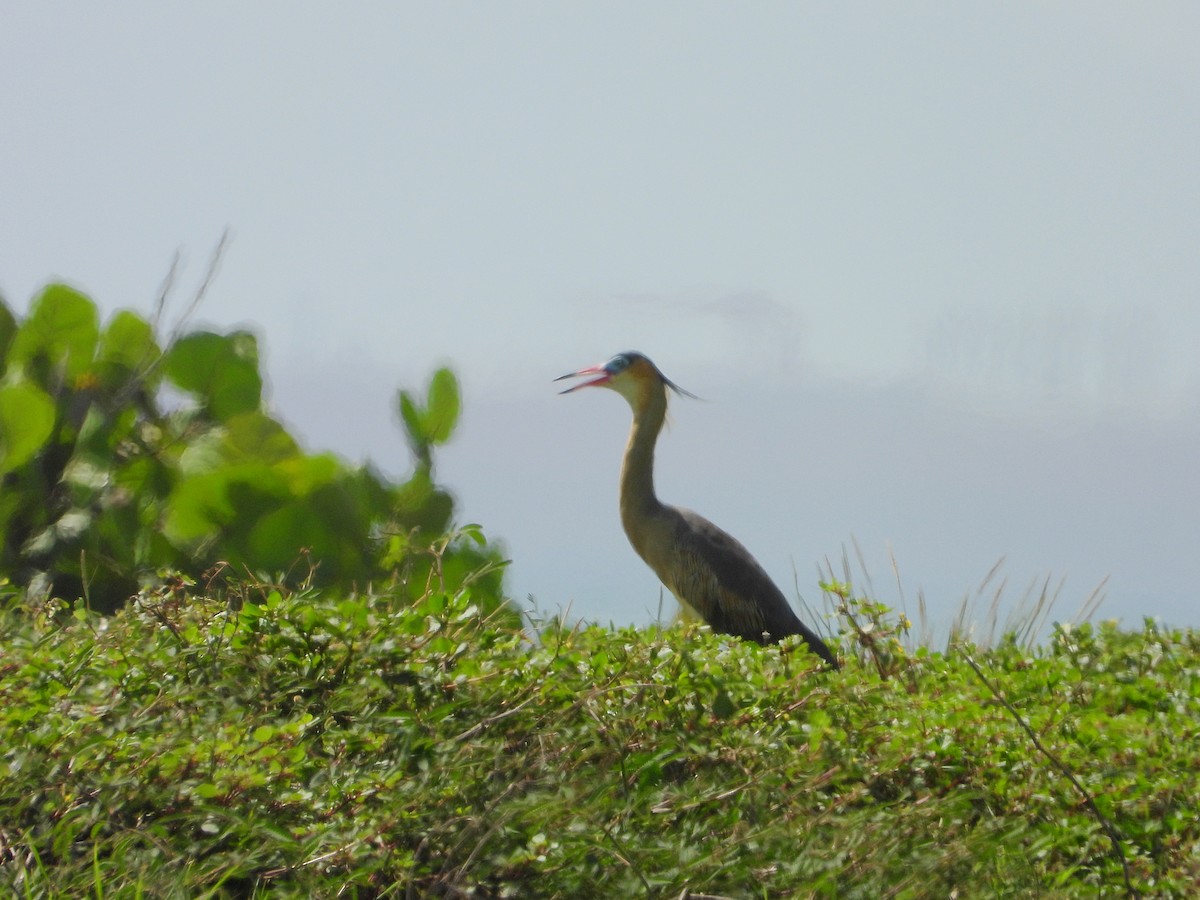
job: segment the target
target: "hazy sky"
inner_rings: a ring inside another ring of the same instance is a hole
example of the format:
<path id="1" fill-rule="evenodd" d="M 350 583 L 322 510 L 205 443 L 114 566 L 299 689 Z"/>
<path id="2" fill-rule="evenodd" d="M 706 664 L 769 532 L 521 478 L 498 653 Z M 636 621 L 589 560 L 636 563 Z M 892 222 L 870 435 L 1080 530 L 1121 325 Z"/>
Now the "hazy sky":
<path id="1" fill-rule="evenodd" d="M 453 363 L 467 391 L 463 431 L 439 461 L 464 513 L 509 547 L 514 595 L 601 621 L 648 621 L 658 605 L 658 583 L 623 541 L 614 494 L 629 412 L 607 391 L 557 397 L 550 378 L 626 349 L 639 349 L 707 403 L 678 402 L 660 452 L 660 495 L 699 510 L 742 539 L 786 589 L 819 603 L 815 567 L 857 538 L 883 600 L 898 600 L 888 549 L 895 554 L 910 609 L 922 590 L 940 628 L 1002 555 L 1013 602 L 1036 579 L 1067 577 L 1059 613 L 1067 618 L 1105 576 L 1111 576 L 1101 616 L 1200 624 L 1200 54 L 1200 7 L 1194 3 L 777 3 L 79 4 L 0 2 L 0 293 L 20 311 L 47 280 L 68 279 L 106 308 L 150 309 L 176 249 L 184 251 L 181 308 L 225 227 L 232 238 L 200 318 L 222 329 L 250 323 L 263 337 L 275 411 L 309 442 L 402 474 L 408 463 L 391 407 L 396 386 L 419 386 L 437 363 Z"/>

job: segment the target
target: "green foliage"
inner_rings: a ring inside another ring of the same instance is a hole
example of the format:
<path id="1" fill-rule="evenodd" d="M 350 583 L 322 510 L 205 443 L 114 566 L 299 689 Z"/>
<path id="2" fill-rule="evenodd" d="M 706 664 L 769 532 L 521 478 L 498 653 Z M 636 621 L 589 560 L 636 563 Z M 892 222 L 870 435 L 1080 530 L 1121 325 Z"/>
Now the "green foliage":
<path id="1" fill-rule="evenodd" d="M 1095 818 L 960 657 L 919 652 L 897 660 L 891 678 L 854 654 L 833 674 L 795 642 L 767 648 L 698 631 L 546 627 L 536 645 L 483 611 L 473 590 L 348 595 L 244 583 L 230 586 L 238 604 L 195 598 L 182 583 L 143 594 L 131 608 L 106 620 L 79 610 L 65 627 L 12 614 L 0 620 L 0 884 L 18 896 L 310 896 L 731 897 L 1122 896 L 1121 868 Z M 1160 897 L 1194 897 L 1200 858 L 1200 635 L 1151 627 L 1131 634 L 1107 625 L 1058 631 L 1046 652 L 1025 651 L 1009 640 L 974 654 L 990 679 L 1076 777 L 1118 832 L 1139 892 Z"/>
<path id="2" fill-rule="evenodd" d="M 171 347 L 164 360 L 166 376 L 178 387 L 201 399 L 204 411 L 220 422 L 226 422 L 240 414 L 257 412 L 261 406 L 262 381 L 258 371 L 257 341 L 250 333 L 236 332 L 226 336 L 203 332 L 184 336 Z"/>
<path id="3" fill-rule="evenodd" d="M 69 380 L 77 379 L 90 369 L 99 332 L 98 313 L 93 303 L 86 297 L 68 286 L 59 284 L 47 287 L 35 302 L 27 319 L 16 331 L 8 349 L 7 360 L 8 367 L 23 368 L 39 382 L 54 378 Z"/>
<path id="4" fill-rule="evenodd" d="M 833 607 L 839 621 L 846 625 L 860 660 L 870 662 L 883 679 L 903 672 L 906 659 L 904 640 L 912 626 L 906 615 L 900 615 L 893 623 L 891 608 L 868 597 L 856 594 L 850 582 L 832 580 L 819 584 L 823 592 L 833 600 Z"/>
<path id="5" fill-rule="evenodd" d="M 441 368 L 434 373 L 427 389 L 426 401 L 423 408 L 409 391 L 398 391 L 397 405 L 410 447 L 419 465 L 427 469 L 431 467 L 431 448 L 448 442 L 456 426 L 460 410 L 460 392 L 457 380 L 449 369 Z"/>
<path id="6" fill-rule="evenodd" d="M 36 598 L 56 597 L 112 612 L 166 569 L 196 580 L 216 567 L 273 577 L 296 571 L 295 583 L 343 587 L 400 584 L 416 599 L 435 578 L 455 589 L 469 581 L 490 610 L 503 602 L 499 551 L 479 538 L 478 528 L 453 532 L 453 499 L 433 481 L 432 448 L 449 440 L 461 411 L 457 382 L 449 370 L 435 372 L 423 406 L 401 391 L 406 433 L 417 464 L 410 480 L 393 484 L 369 467 L 351 467 L 332 455 L 306 453 L 281 424 L 264 411 L 257 339 L 249 333 L 190 332 L 162 348 L 150 323 L 132 311 L 121 311 L 102 326 L 94 302 L 66 285 L 49 285 L 21 322 L 0 301 L 0 570 Z M 456 537 L 434 547 L 448 531 Z"/>
<path id="7" fill-rule="evenodd" d="M 3 442 L 0 446 L 0 474 L 8 473 L 23 466 L 45 446 L 53 433 L 55 410 L 53 401 L 36 386 L 24 381 L 0 386 L 0 433 L 3 437 Z"/>

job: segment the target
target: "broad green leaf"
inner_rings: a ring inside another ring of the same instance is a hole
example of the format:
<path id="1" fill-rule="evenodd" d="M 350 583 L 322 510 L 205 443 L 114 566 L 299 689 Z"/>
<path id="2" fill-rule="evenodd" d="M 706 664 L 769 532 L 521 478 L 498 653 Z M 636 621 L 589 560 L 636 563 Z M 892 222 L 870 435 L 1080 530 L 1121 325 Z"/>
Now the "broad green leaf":
<path id="1" fill-rule="evenodd" d="M 261 725 L 252 732 L 251 736 L 254 741 L 260 743 L 265 743 L 273 738 L 276 732 L 276 727 L 269 725 Z"/>
<path id="2" fill-rule="evenodd" d="M 458 382 L 452 371 L 447 368 L 441 368 L 434 373 L 429 386 L 427 407 L 424 415 L 423 432 L 426 439 L 430 444 L 443 444 L 449 440 L 457 423 L 460 410 L 460 392 Z"/>
<path id="3" fill-rule="evenodd" d="M 176 486 L 167 503 L 167 513 L 163 531 L 168 540 L 177 546 L 183 547 L 213 534 L 234 518 L 235 511 L 228 494 L 228 480 L 224 473 L 218 471 L 205 473 L 186 478 Z"/>
<path id="4" fill-rule="evenodd" d="M 53 431 L 55 416 L 55 406 L 51 398 L 36 386 L 26 381 L 0 387 L 0 475 L 15 470 L 30 460 L 45 446 Z"/>
<path id="5" fill-rule="evenodd" d="M 98 316 L 95 304 L 88 297 L 63 284 L 49 285 L 34 301 L 28 316 L 18 329 L 9 348 L 9 365 L 26 365 L 41 357 L 73 379 L 86 373 L 93 364 L 99 330 Z"/>
<path id="6" fill-rule="evenodd" d="M 398 393 L 397 405 L 401 420 L 406 430 L 408 440 L 414 449 L 426 443 L 423 424 L 423 416 L 409 392 L 401 389 Z"/>
<path id="7" fill-rule="evenodd" d="M 154 371 L 153 363 L 161 356 L 152 328 L 142 317 L 131 311 L 123 310 L 116 314 L 100 336 L 97 354 L 97 370 L 109 389 L 125 386 L 134 375 L 144 377 Z"/>
<path id="8" fill-rule="evenodd" d="M 167 515 L 164 531 L 168 539 L 177 546 L 185 546 L 195 541 L 209 537 L 232 525 L 253 522 L 268 513 L 290 495 L 287 477 L 275 467 L 259 464 L 247 464 L 236 466 L 223 466 L 213 471 L 196 474 L 181 480 L 167 501 Z M 230 547 L 231 554 L 244 548 Z"/>
<path id="9" fill-rule="evenodd" d="M 397 487 L 394 493 L 394 504 L 400 513 L 414 513 L 427 503 L 436 491 L 430 473 L 418 469 L 408 481 Z"/>
<path id="10" fill-rule="evenodd" d="M 175 546 L 183 547 L 218 534 L 229 528 L 243 534 L 250 525 L 269 513 L 290 496 L 288 478 L 278 467 L 255 463 L 248 463 L 241 466 L 223 466 L 212 471 L 195 474 L 179 482 L 167 501 L 167 519 L 162 531 Z M 236 558 L 243 557 L 247 549 L 235 540 L 223 546 L 221 550 Z"/>
<path id="11" fill-rule="evenodd" d="M 336 481 L 342 473 L 342 465 L 334 454 L 319 454 L 309 456 L 297 455 L 278 464 L 275 468 L 288 476 L 292 492 L 297 496 L 307 496 L 318 488 Z"/>
<path id="12" fill-rule="evenodd" d="M 729 719 L 736 711 L 736 707 L 728 692 L 723 688 L 719 688 L 712 704 L 712 713 L 715 718 L 720 719 Z"/>
<path id="13" fill-rule="evenodd" d="M 252 460 L 270 463 L 277 463 L 298 456 L 301 450 L 295 440 L 280 423 L 258 409 L 232 417 L 226 422 L 224 430 L 224 450 L 229 460 L 234 461 Z"/>
<path id="14" fill-rule="evenodd" d="M 282 570 L 287 568 L 306 550 L 310 550 L 314 562 L 324 562 L 331 566 L 337 566 L 337 537 L 309 503 L 295 502 L 283 506 L 261 517 L 249 533 L 246 549 L 255 565 L 270 570 Z"/>
<path id="15" fill-rule="evenodd" d="M 179 456 L 179 467 L 182 474 L 191 476 L 214 471 L 227 464 L 225 429 L 221 427 L 213 427 L 193 437 Z"/>
<path id="16" fill-rule="evenodd" d="M 258 410 L 261 404 L 262 382 L 258 369 L 257 343 L 253 336 L 245 332 L 235 332 L 227 336 L 206 332 L 195 332 L 182 338 L 168 350 L 165 360 L 166 376 L 180 388 L 196 395 L 216 419 L 225 421 L 238 414 Z"/>
<path id="17" fill-rule="evenodd" d="M 459 533 L 471 539 L 476 545 L 481 547 L 485 546 L 487 539 L 482 530 L 482 526 L 476 523 L 468 523 L 461 526 L 457 529 Z"/>
<path id="18" fill-rule="evenodd" d="M 394 514 L 397 522 L 403 529 L 418 528 L 426 536 L 445 532 L 453 513 L 453 500 L 446 492 L 438 489 L 433 483 L 428 470 L 418 469 L 409 481 L 399 487 L 395 494 L 395 507 Z"/>

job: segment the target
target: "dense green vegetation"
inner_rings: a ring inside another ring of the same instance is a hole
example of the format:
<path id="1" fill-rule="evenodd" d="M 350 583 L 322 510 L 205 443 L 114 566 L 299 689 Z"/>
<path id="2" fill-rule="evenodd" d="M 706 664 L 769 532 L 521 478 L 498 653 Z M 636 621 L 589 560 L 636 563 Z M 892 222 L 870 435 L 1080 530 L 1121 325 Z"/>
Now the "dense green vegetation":
<path id="1" fill-rule="evenodd" d="M 161 342 L 154 322 L 125 309 L 102 325 L 94 302 L 66 285 L 53 284 L 36 297 L 23 322 L 0 300 L 0 570 L 34 595 L 84 601 L 94 609 L 112 612 L 138 591 L 178 574 L 208 582 L 218 576 L 296 572 L 292 582 L 349 588 L 404 581 L 412 599 L 424 595 L 434 557 L 426 551 L 443 540 L 453 520 L 452 497 L 433 482 L 432 448 L 449 440 L 460 416 L 458 382 L 447 369 L 435 373 L 423 400 L 401 390 L 397 406 L 416 465 L 407 482 L 394 484 L 369 467 L 349 466 L 330 453 L 308 453 L 265 408 L 256 337 L 247 332 L 175 331 Z M 453 545 L 439 547 L 440 577 L 458 585 L 471 572 L 479 599 L 490 611 L 500 603 L 500 554 L 474 529 L 456 531 Z"/>
<path id="2" fill-rule="evenodd" d="M 907 620 L 834 580 L 824 585 L 845 668 L 830 673 L 798 644 L 765 648 L 694 629 L 608 629 L 522 622 L 503 600 L 501 555 L 476 526 L 455 526 L 451 496 L 433 481 L 433 448 L 450 438 L 459 414 L 458 386 L 449 371 L 436 372 L 422 398 L 400 391 L 397 408 L 415 463 L 403 484 L 324 454 L 307 454 L 265 410 L 253 336 L 179 331 L 161 342 L 151 321 L 123 312 L 102 326 L 91 300 L 59 284 L 42 293 L 22 323 L 0 302 L 0 890 L 21 897 L 798 897 L 1195 896 L 1200 871 L 1200 635 L 1153 626 L 1125 633 L 1111 624 L 1058 626 L 1038 649 L 1010 635 L 988 650 L 954 640 L 945 654 L 910 646 Z"/>
<path id="3" fill-rule="evenodd" d="M 885 678 L 862 650 L 832 674 L 800 647 L 764 648 L 702 632 L 545 628 L 537 645 L 485 615 L 467 590 L 421 598 L 291 593 L 256 584 L 220 602 L 165 588 L 107 620 L 81 611 L 66 625 L 10 614 L 3 622 L 0 674 L 0 881 L 21 896 L 395 896 L 680 897 L 686 892 L 733 897 L 1104 896 L 1125 893 L 1122 866 L 1099 820 L 971 670 L 963 654 L 894 653 Z M 1119 838 L 1135 886 L 1150 896 L 1193 896 L 1200 879 L 1200 637 L 1150 628 L 1137 634 L 1087 625 L 1057 632 L 1045 652 L 1030 653 L 1010 642 L 975 657 L 990 679 L 1080 783 Z"/>

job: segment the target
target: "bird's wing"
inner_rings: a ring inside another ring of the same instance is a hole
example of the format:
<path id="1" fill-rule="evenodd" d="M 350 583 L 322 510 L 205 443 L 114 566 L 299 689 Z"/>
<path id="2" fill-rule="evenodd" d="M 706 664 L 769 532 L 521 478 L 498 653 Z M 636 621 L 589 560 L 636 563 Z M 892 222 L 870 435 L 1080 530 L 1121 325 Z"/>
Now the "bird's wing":
<path id="1" fill-rule="evenodd" d="M 769 640 L 778 640 L 785 636 L 805 632 L 804 627 L 780 591 L 761 566 L 739 541 L 698 514 L 681 508 L 677 525 L 676 543 L 677 551 L 671 586 L 682 599 L 695 608 L 715 630 L 762 642 L 766 634 Z"/>

